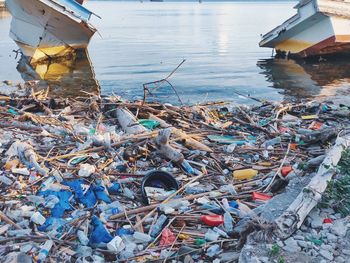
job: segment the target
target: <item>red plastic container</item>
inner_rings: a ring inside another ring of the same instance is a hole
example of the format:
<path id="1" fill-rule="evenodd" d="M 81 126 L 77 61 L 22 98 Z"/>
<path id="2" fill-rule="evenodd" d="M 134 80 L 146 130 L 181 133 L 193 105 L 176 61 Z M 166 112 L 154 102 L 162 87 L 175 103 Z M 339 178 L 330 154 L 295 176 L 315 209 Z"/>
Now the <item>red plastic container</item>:
<path id="1" fill-rule="evenodd" d="M 252 193 L 252 198 L 253 200 L 264 201 L 270 200 L 273 196 L 263 193 L 255 192 Z"/>
<path id="2" fill-rule="evenodd" d="M 323 223 L 326 223 L 324 224 L 329 223 L 333 223 L 333 220 L 330 218 L 325 218 L 323 221 Z"/>
<path id="3" fill-rule="evenodd" d="M 205 215 L 201 216 L 202 223 L 203 221 L 206 225 L 213 226 L 218 226 L 223 224 L 224 223 L 224 219 L 222 215 Z"/>
<path id="4" fill-rule="evenodd" d="M 286 167 L 282 167 L 281 172 L 282 176 L 285 177 L 294 169 L 290 166 L 284 166 Z"/>

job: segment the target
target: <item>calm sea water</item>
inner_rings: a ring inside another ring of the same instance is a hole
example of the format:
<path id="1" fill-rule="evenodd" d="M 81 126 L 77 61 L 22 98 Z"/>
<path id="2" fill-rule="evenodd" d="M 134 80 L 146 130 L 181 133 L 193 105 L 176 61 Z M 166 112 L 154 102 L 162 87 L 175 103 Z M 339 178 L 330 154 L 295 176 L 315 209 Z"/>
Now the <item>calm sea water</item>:
<path id="1" fill-rule="evenodd" d="M 88 49 L 88 55 L 77 61 L 66 62 L 62 64 L 46 65 L 33 69 L 19 61 L 13 51 L 18 48 L 8 36 L 11 17 L 4 13 L 0 14 L 0 80 L 44 79 L 58 95 L 77 95 L 83 89 L 90 91 L 99 85 L 103 94 L 116 94 L 132 99 L 142 98 L 143 92 L 142 84 L 164 78 L 185 58 L 186 61 L 169 80 L 184 102 L 192 103 L 210 100 L 223 100 L 246 103 L 250 100 L 236 94 L 235 91 L 262 99 L 282 100 L 286 96 L 296 98 L 321 95 L 332 93 L 335 89 L 348 84 L 350 64 L 346 62 L 338 63 L 308 64 L 284 60 L 271 60 L 271 50 L 258 47 L 260 35 L 272 29 L 295 13 L 292 2 L 206 2 L 202 3 L 192 2 L 165 2 L 161 3 L 149 2 L 137 2 L 89 1 L 86 6 L 102 17 L 102 19 L 93 18 L 92 22 L 100 32 L 94 36 Z M 171 102 L 178 100 L 169 85 L 164 85 L 153 93 L 156 98 Z"/>

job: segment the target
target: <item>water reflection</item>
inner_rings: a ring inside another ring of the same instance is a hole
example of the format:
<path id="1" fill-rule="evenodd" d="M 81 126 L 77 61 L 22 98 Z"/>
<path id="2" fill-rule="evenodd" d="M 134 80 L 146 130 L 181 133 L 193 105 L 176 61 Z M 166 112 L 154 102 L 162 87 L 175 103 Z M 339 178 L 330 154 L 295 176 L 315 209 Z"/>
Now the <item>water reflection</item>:
<path id="1" fill-rule="evenodd" d="M 345 58 L 335 58 L 329 61 L 318 62 L 304 61 L 298 61 L 283 59 L 269 59 L 259 61 L 257 65 L 263 70 L 261 74 L 265 75 L 267 81 L 271 83 L 273 88 L 280 89 L 287 99 L 295 98 L 298 100 L 318 96 L 330 96 L 335 95 L 338 90 L 349 86 L 350 82 L 350 60 Z"/>
<path id="2" fill-rule="evenodd" d="M 31 65 L 23 55 L 17 64 L 17 70 L 21 75 L 24 81 L 36 80 L 39 81 L 38 87 L 42 89 L 49 87 L 49 92 L 50 96 L 70 97 L 83 96 L 88 94 L 86 93 L 99 94 L 100 90 L 99 84 L 95 77 L 95 75 L 87 50 L 85 50 L 77 53 L 75 58 L 69 60 L 47 61 L 43 63 Z"/>

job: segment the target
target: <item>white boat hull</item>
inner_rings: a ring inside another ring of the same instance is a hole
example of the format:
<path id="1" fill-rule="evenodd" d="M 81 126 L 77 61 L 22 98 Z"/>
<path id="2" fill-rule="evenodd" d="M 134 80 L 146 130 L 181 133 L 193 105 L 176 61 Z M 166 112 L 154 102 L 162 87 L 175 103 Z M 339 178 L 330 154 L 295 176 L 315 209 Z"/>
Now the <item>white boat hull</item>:
<path id="1" fill-rule="evenodd" d="M 298 5 L 298 14 L 294 16 L 281 25 L 265 35 L 260 43 L 260 47 L 267 47 L 274 48 L 278 55 L 293 57 L 303 57 L 329 55 L 339 53 L 350 53 L 350 3 L 345 2 L 341 2 L 338 9 L 331 5 L 336 1 L 324 0 L 310 0 Z M 329 6 L 333 7 L 330 10 Z"/>
<path id="2" fill-rule="evenodd" d="M 24 55 L 27 56 L 32 63 L 50 58 L 59 57 L 72 53 L 75 49 L 83 49 L 87 47 L 91 38 L 96 30 L 84 20 L 58 3 L 52 0 L 7 0 L 7 6 L 13 17 L 11 24 L 10 36 L 17 44 L 21 49 Z"/>

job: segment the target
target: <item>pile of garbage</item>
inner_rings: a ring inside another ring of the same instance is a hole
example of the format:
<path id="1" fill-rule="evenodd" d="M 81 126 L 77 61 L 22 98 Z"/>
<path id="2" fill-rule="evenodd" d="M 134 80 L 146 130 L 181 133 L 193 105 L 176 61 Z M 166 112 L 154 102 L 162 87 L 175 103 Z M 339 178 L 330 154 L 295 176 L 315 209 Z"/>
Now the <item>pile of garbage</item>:
<path id="1" fill-rule="evenodd" d="M 348 125 L 349 108 L 328 103 L 310 102 L 300 104 L 264 102 L 250 107 L 215 102 L 190 106 L 178 106 L 140 101 L 128 102 L 116 96 L 104 97 L 93 96 L 79 99 L 62 99 L 48 98 L 44 91 L 13 97 L 8 94 L 0 96 L 0 189 L 1 193 L 0 252 L 6 262 L 44 262 L 48 260 L 60 262 L 148 262 L 152 261 L 167 262 L 228 262 L 237 258 L 240 235 L 237 225 L 241 219 L 255 215 L 254 209 L 263 205 L 282 192 L 292 177 L 306 176 L 322 162 L 328 149 L 341 129 Z"/>

